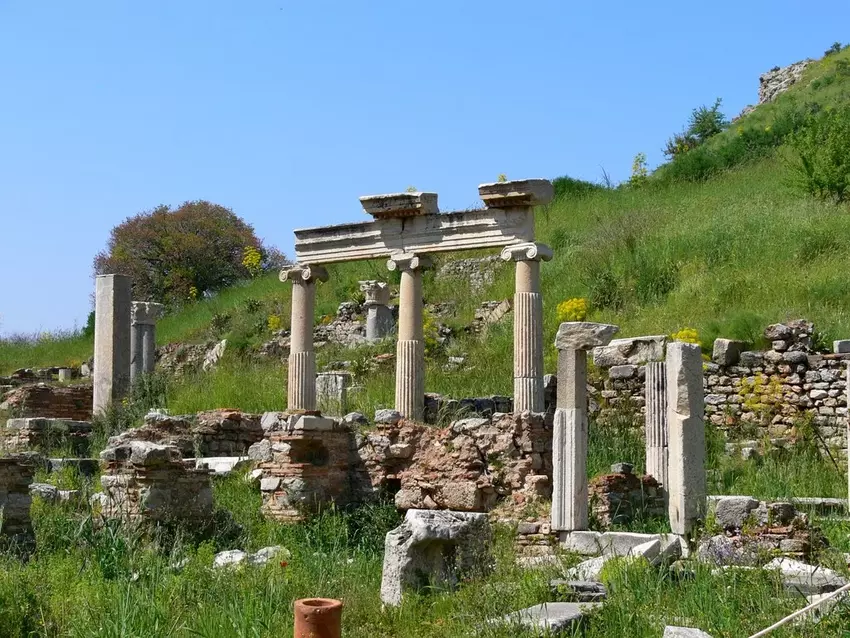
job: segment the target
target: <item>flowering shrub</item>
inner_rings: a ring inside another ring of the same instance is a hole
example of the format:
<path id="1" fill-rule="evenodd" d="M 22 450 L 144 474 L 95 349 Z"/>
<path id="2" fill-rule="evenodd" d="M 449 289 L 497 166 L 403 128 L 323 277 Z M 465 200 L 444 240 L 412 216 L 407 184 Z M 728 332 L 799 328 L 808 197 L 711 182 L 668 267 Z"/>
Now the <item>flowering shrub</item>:
<path id="1" fill-rule="evenodd" d="M 262 254 L 255 246 L 248 246 L 244 248 L 243 253 L 242 264 L 252 278 L 262 273 Z"/>
<path id="2" fill-rule="evenodd" d="M 270 332 L 275 332 L 281 329 L 282 324 L 282 320 L 280 315 L 274 314 L 268 316 L 267 321 L 267 327 Z"/>
<path id="3" fill-rule="evenodd" d="M 631 171 L 631 175 L 629 179 L 629 185 L 636 187 L 643 185 L 648 180 L 647 158 L 645 153 L 640 152 L 634 157 Z"/>
<path id="4" fill-rule="evenodd" d="M 199 291 L 197 287 L 193 285 L 194 286 L 190 286 L 188 293 L 188 298 L 193 301 L 198 299 L 199 295 Z"/>
<path id="5" fill-rule="evenodd" d="M 431 313 L 425 311 L 423 319 L 423 328 L 425 347 L 425 352 L 432 355 L 434 351 L 438 349 L 440 345 L 439 336 L 439 327 L 437 322 Z"/>
<path id="6" fill-rule="evenodd" d="M 699 339 L 697 330 L 692 328 L 684 328 L 670 335 L 670 337 L 673 341 L 677 341 L 686 343 L 699 344 Z"/>
<path id="7" fill-rule="evenodd" d="M 587 318 L 588 308 L 588 301 L 584 298 L 571 298 L 560 303 L 557 307 L 557 316 L 559 322 L 576 321 L 583 321 Z"/>

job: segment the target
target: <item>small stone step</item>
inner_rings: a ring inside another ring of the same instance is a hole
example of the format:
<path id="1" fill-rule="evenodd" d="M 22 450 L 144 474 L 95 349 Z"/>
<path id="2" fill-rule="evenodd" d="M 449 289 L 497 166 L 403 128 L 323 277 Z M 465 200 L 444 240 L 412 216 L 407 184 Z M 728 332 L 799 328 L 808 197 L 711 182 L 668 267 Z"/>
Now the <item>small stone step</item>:
<path id="1" fill-rule="evenodd" d="M 490 620 L 491 624 L 505 624 L 538 631 L 554 633 L 569 629 L 580 622 L 586 613 L 602 605 L 600 603 L 548 602 L 507 614 L 500 619 Z"/>

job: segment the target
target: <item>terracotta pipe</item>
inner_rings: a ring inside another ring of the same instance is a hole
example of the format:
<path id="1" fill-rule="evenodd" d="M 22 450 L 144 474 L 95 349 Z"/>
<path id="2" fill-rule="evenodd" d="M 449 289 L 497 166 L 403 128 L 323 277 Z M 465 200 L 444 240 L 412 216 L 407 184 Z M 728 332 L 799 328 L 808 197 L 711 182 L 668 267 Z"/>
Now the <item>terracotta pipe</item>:
<path id="1" fill-rule="evenodd" d="M 341 638 L 341 617 L 343 605 L 341 601 L 332 599 L 320 598 L 299 599 L 294 602 L 294 638 Z"/>

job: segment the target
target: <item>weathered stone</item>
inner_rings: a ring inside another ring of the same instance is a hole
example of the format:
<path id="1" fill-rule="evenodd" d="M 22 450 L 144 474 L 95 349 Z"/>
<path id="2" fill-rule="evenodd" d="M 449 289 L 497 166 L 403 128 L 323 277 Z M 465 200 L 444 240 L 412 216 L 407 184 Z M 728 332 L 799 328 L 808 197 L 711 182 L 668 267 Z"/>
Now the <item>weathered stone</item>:
<path id="1" fill-rule="evenodd" d="M 292 555 L 285 547 L 278 545 L 261 548 L 247 558 L 249 563 L 257 565 L 263 565 L 274 559 L 289 559 Z"/>
<path id="2" fill-rule="evenodd" d="M 763 567 L 767 570 L 778 570 L 782 581 L 787 589 L 799 592 L 804 595 L 819 594 L 833 591 L 847 584 L 847 580 L 836 572 L 825 567 L 809 565 L 793 559 L 780 557 L 772 560 Z"/>
<path id="3" fill-rule="evenodd" d="M 248 450 L 248 457 L 254 461 L 263 462 L 271 461 L 273 458 L 271 443 L 266 439 L 251 445 Z"/>
<path id="4" fill-rule="evenodd" d="M 687 534 L 696 522 L 704 517 L 706 502 L 705 447 L 702 360 L 699 345 L 676 342 L 667 347 L 667 376 L 669 447 L 668 483 L 667 487 L 671 530 L 677 534 Z"/>
<path id="5" fill-rule="evenodd" d="M 695 628 L 672 626 L 666 626 L 662 638 L 713 638 L 709 634 L 701 630 Z"/>
<path id="6" fill-rule="evenodd" d="M 131 279 L 125 275 L 108 274 L 96 276 L 95 307 L 94 369 L 93 396 L 93 412 L 100 415 L 112 404 L 121 400 L 128 390 L 130 383 L 130 355 Z"/>
<path id="7" fill-rule="evenodd" d="M 719 338 L 714 341 L 712 359 L 715 363 L 725 366 L 735 365 L 739 362 L 740 356 L 746 346 L 747 342 L 727 339 Z"/>
<path id="8" fill-rule="evenodd" d="M 365 212 L 378 219 L 405 217 L 424 215 L 433 215 L 438 213 L 438 194 L 430 192 L 406 192 L 404 193 L 397 193 L 368 196 L 363 196 L 359 198 Z"/>
<path id="9" fill-rule="evenodd" d="M 593 353 L 594 364 L 598 367 L 605 368 L 621 365 L 641 365 L 651 361 L 659 361 L 664 359 L 664 350 L 668 340 L 666 335 L 658 335 L 656 336 L 649 336 L 615 339 L 605 346 L 594 348 Z"/>
<path id="10" fill-rule="evenodd" d="M 608 370 L 609 378 L 613 380 L 620 379 L 630 379 L 636 376 L 637 372 L 637 366 L 631 365 L 623 365 L 619 366 L 613 366 Z"/>
<path id="11" fill-rule="evenodd" d="M 349 426 L 364 426 L 369 424 L 368 418 L 360 412 L 352 412 L 345 415 L 342 419 L 342 424 Z"/>
<path id="12" fill-rule="evenodd" d="M 248 554 L 241 550 L 226 550 L 215 554 L 213 562 L 213 568 L 233 567 L 242 564 L 248 560 Z"/>
<path id="13" fill-rule="evenodd" d="M 846 340 L 837 340 L 833 341 L 833 352 L 836 354 L 845 354 L 850 353 L 850 339 Z"/>
<path id="14" fill-rule="evenodd" d="M 575 602 L 601 602 L 607 598 L 607 589 L 603 583 L 594 581 L 581 581 L 558 579 L 549 580 L 549 588 L 551 593 L 557 596 L 570 598 Z"/>
<path id="15" fill-rule="evenodd" d="M 44 483 L 32 483 L 29 487 L 30 494 L 38 497 L 48 502 L 58 502 L 59 498 L 59 491 L 57 487 L 53 485 Z"/>
<path id="16" fill-rule="evenodd" d="M 730 530 L 741 529 L 750 516 L 751 512 L 759 506 L 759 501 L 751 497 L 745 496 L 730 496 L 721 498 L 716 504 L 715 511 L 715 517 L 718 524 L 725 530 Z"/>
<path id="17" fill-rule="evenodd" d="M 402 415 L 397 410 L 389 409 L 380 409 L 375 411 L 374 422 L 377 424 L 385 424 L 394 425 L 402 419 Z"/>
<path id="18" fill-rule="evenodd" d="M 559 350 L 590 350 L 597 347 L 605 346 L 610 343 L 613 336 L 619 331 L 619 327 L 615 325 L 589 322 L 565 322 L 560 324 L 555 341 L 555 347 Z"/>
<path id="19" fill-rule="evenodd" d="M 551 201 L 554 195 L 554 189 L 552 183 L 545 179 L 525 179 L 481 184 L 478 186 L 479 195 L 487 208 L 527 207 L 545 204 Z"/>
<path id="20" fill-rule="evenodd" d="M 491 568 L 490 543 L 491 534 L 487 515 L 467 512 L 408 510 L 402 525 L 387 534 L 381 588 L 381 599 L 384 604 L 394 606 L 401 604 L 404 589 L 418 589 L 429 586 L 442 586 L 453 587 L 462 576 L 486 573 Z"/>
<path id="21" fill-rule="evenodd" d="M 491 624 L 511 625 L 520 628 L 551 635 L 563 632 L 580 623 L 584 615 L 600 605 L 598 603 L 548 602 L 510 613 L 498 620 L 492 620 Z"/>

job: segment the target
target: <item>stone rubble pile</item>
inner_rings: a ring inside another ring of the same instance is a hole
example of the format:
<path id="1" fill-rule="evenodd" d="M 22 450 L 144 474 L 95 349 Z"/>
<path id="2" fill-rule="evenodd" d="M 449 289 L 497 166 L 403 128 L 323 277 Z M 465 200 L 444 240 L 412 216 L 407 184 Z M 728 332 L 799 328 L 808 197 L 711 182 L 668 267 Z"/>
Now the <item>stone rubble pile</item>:
<path id="1" fill-rule="evenodd" d="M 806 59 L 781 68 L 777 67 L 761 75 L 759 79 L 759 105 L 772 101 L 780 94 L 787 90 L 800 80 L 805 70 L 814 60 Z"/>
<path id="2" fill-rule="evenodd" d="M 0 447 L 6 450 L 15 452 L 32 451 L 48 452 L 57 448 L 69 449 L 74 453 L 79 455 L 87 453 L 92 429 L 91 422 L 59 418 L 39 418 L 14 418 L 8 419 L 4 428 L 0 428 Z"/>

